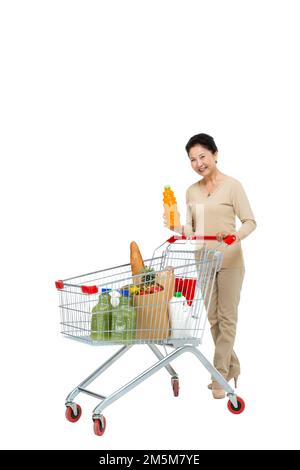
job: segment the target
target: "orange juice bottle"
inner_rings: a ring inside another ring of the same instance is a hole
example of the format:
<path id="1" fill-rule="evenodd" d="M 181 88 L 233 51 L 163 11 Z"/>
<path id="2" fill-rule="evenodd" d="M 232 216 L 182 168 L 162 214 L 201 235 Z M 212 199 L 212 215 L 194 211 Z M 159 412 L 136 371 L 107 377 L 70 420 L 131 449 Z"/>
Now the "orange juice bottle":
<path id="1" fill-rule="evenodd" d="M 177 202 L 174 193 L 169 185 L 165 185 L 163 195 L 163 200 L 166 219 L 168 228 L 172 229 L 175 227 L 180 225 L 180 216 L 177 207 Z"/>

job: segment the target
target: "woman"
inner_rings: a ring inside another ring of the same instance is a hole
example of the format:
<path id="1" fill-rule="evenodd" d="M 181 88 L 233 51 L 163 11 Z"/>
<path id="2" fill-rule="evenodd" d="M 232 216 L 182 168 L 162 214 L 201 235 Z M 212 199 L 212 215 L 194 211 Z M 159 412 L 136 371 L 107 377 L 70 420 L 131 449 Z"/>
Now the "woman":
<path id="1" fill-rule="evenodd" d="M 187 225 L 175 227 L 173 231 L 190 236 L 195 235 L 215 235 L 220 243 L 229 234 L 236 234 L 236 240 L 234 244 L 222 250 L 224 255 L 221 268 L 216 277 L 208 313 L 212 336 L 215 344 L 214 366 L 228 382 L 234 377 L 236 387 L 238 377 L 240 373 L 240 363 L 233 349 L 236 334 L 237 312 L 245 270 L 243 256 L 240 241 L 250 234 L 256 227 L 255 219 L 245 192 L 240 182 L 233 178 L 224 174 L 217 168 L 218 156 L 218 150 L 213 138 L 206 134 L 202 133 L 192 137 L 185 146 L 193 170 L 203 178 L 189 187 L 186 194 L 187 210 Z M 211 389 L 214 398 L 225 398 L 225 392 L 215 380 L 207 387 Z M 243 225 L 236 231 L 235 219 L 237 215 Z"/>

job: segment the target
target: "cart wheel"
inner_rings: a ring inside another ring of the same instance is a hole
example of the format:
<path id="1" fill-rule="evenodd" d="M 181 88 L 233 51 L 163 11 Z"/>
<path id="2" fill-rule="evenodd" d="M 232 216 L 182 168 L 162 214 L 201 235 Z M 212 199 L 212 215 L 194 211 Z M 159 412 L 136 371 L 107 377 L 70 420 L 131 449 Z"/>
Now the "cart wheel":
<path id="1" fill-rule="evenodd" d="M 245 403 L 243 399 L 239 397 L 235 397 L 237 398 L 237 404 L 238 404 L 237 408 L 235 408 L 230 400 L 228 400 L 227 406 L 230 412 L 234 414 L 240 414 L 244 411 L 245 407 Z"/>
<path id="2" fill-rule="evenodd" d="M 80 418 L 82 413 L 82 409 L 81 409 L 80 405 L 76 404 L 77 411 L 77 415 L 74 415 L 73 411 L 71 406 L 67 406 L 65 414 L 67 420 L 71 422 L 77 422 Z"/>
<path id="3" fill-rule="evenodd" d="M 93 426 L 94 432 L 97 436 L 101 436 L 104 434 L 106 427 L 106 420 L 104 416 L 103 417 L 103 427 L 100 419 L 95 419 L 93 420 L 94 422 Z"/>
<path id="4" fill-rule="evenodd" d="M 173 378 L 171 379 L 173 391 L 175 397 L 178 397 L 179 395 L 179 379 L 177 378 Z"/>

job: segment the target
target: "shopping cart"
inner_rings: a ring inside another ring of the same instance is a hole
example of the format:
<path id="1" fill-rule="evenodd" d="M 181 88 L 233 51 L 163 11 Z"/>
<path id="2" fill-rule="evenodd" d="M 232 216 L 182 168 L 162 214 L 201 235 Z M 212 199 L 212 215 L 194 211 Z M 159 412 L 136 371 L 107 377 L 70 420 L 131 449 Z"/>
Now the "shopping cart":
<path id="1" fill-rule="evenodd" d="M 245 409 L 244 401 L 236 395 L 233 389 L 197 348 L 202 342 L 213 285 L 217 273 L 221 266 L 223 255 L 222 250 L 208 248 L 204 240 L 217 240 L 214 236 L 195 237 L 173 236 L 154 251 L 153 256 L 144 262 L 148 269 L 133 277 L 130 264 L 123 265 L 55 282 L 59 293 L 62 334 L 72 339 L 92 345 L 123 345 L 118 351 L 77 386 L 66 398 L 66 418 L 71 422 L 77 422 L 81 415 L 81 407 L 73 401 L 79 393 L 85 393 L 100 400 L 92 415 L 95 435 L 102 436 L 106 427 L 106 420 L 102 413 L 105 408 L 164 367 L 170 375 L 174 396 L 179 395 L 179 376 L 169 363 L 185 352 L 193 353 L 213 377 L 228 394 L 228 409 L 235 414 L 239 414 Z M 132 347 L 146 343 L 158 361 L 129 382 L 106 397 L 87 389 L 88 385 L 98 377 Z M 235 235 L 230 235 L 222 241 L 228 246 L 235 241 Z"/>

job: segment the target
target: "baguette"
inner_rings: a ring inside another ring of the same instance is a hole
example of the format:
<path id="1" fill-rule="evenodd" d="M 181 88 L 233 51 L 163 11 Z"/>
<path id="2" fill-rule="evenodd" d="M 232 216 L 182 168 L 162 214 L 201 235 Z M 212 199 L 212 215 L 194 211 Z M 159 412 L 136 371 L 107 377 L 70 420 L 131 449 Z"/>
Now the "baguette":
<path id="1" fill-rule="evenodd" d="M 140 274 L 144 268 L 144 264 L 143 259 L 138 246 L 136 242 L 131 242 L 130 247 L 130 259 L 132 274 L 135 275 Z"/>

